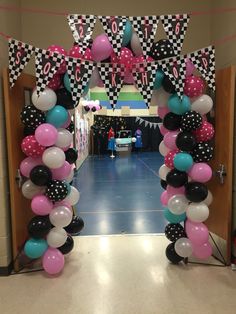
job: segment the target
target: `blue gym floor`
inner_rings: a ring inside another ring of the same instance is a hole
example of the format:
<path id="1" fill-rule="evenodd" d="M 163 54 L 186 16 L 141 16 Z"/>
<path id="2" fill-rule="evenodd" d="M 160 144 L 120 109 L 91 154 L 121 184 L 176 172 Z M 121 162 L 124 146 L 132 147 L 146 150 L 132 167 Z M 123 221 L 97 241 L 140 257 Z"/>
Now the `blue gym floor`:
<path id="1" fill-rule="evenodd" d="M 78 188 L 81 194 L 77 208 L 77 212 L 83 219 L 86 225 L 80 235 L 104 235 L 125 233 L 130 234 L 159 233 L 163 233 L 166 224 L 160 202 L 160 195 L 162 191 L 157 174 L 159 168 L 163 161 L 163 157 L 158 153 L 152 152 L 150 153 L 132 153 L 130 157 L 121 158 L 117 157 L 112 159 L 108 156 L 102 156 L 88 157 L 78 172 L 74 181 L 75 186 Z"/>

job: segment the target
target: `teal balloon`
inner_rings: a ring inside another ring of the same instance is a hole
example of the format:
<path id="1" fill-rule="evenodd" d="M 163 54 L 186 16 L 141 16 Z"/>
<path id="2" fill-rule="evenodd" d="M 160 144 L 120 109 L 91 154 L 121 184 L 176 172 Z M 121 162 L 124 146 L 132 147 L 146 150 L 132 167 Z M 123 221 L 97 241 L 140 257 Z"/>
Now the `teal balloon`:
<path id="1" fill-rule="evenodd" d="M 67 72 L 64 74 L 63 81 L 64 85 L 67 90 L 67 91 L 71 93 L 70 81 L 68 73 Z"/>
<path id="2" fill-rule="evenodd" d="M 63 181 L 66 185 L 67 186 L 68 194 L 66 195 L 69 195 L 71 191 L 71 186 L 67 181 Z"/>
<path id="3" fill-rule="evenodd" d="M 87 84 L 84 89 L 83 91 L 83 95 L 86 95 L 88 93 L 89 89 L 89 84 Z"/>
<path id="4" fill-rule="evenodd" d="M 168 106 L 171 112 L 172 112 L 178 115 L 183 115 L 183 114 L 191 109 L 191 103 L 189 97 L 188 98 L 185 94 L 182 99 L 181 101 L 180 97 L 176 94 L 175 94 L 171 96 L 170 97 L 168 101 Z"/>
<path id="5" fill-rule="evenodd" d="M 180 215 L 176 215 L 171 212 L 170 212 L 168 208 L 164 208 L 164 215 L 165 219 L 171 223 L 179 223 L 185 220 L 186 218 L 186 213 L 184 213 Z"/>
<path id="6" fill-rule="evenodd" d="M 57 128 L 61 127 L 67 120 L 68 118 L 68 112 L 63 106 L 57 105 L 52 108 L 52 109 L 47 112 L 46 117 L 46 122 L 50 124 L 51 124 Z"/>
<path id="7" fill-rule="evenodd" d="M 174 158 L 174 166 L 177 170 L 182 171 L 187 171 L 192 167 L 193 163 L 193 159 L 191 155 L 187 153 L 183 152 L 176 154 Z"/>
<path id="8" fill-rule="evenodd" d="M 132 25 L 130 21 L 128 19 L 126 22 L 123 38 L 122 42 L 122 46 L 124 47 L 128 45 L 131 39 L 132 35 Z"/>
<path id="9" fill-rule="evenodd" d="M 157 89 L 161 87 L 164 76 L 164 75 L 163 71 L 159 70 L 157 70 L 154 84 L 154 89 Z"/>
<path id="10" fill-rule="evenodd" d="M 35 259 L 40 257 L 44 254 L 48 247 L 47 241 L 43 239 L 37 239 L 31 238 L 25 243 L 24 250 L 26 256 L 32 259 Z"/>

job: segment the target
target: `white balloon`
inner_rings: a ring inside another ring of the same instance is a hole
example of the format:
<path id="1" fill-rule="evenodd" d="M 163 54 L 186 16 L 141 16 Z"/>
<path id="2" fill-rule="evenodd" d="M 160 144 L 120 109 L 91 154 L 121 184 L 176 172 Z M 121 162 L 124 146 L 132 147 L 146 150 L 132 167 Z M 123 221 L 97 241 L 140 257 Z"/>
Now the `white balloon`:
<path id="1" fill-rule="evenodd" d="M 98 86 L 99 83 L 101 79 L 100 76 L 99 72 L 97 67 L 95 67 L 92 74 L 90 79 L 89 82 L 89 88 L 91 88 L 91 89 L 97 86 Z"/>
<path id="2" fill-rule="evenodd" d="M 164 141 L 161 141 L 160 145 L 159 146 L 159 151 L 161 155 L 165 157 L 168 153 L 169 151 L 170 153 L 170 149 L 167 147 L 166 146 L 164 143 Z"/>
<path id="3" fill-rule="evenodd" d="M 213 197 L 212 193 L 208 190 L 208 194 L 206 200 L 205 198 L 204 203 L 208 206 L 210 206 L 213 201 Z"/>
<path id="4" fill-rule="evenodd" d="M 172 213 L 176 215 L 180 215 L 186 212 L 188 206 L 188 202 L 187 198 L 183 195 L 180 195 L 176 194 L 169 199 L 168 204 L 168 208 Z"/>
<path id="5" fill-rule="evenodd" d="M 32 96 L 32 102 L 35 107 L 40 110 L 45 111 L 52 109 L 56 104 L 57 100 L 57 98 L 56 94 L 52 89 L 48 88 L 46 88 L 40 95 L 39 97 L 38 97 L 36 89 L 33 91 Z"/>
<path id="6" fill-rule="evenodd" d="M 42 156 L 43 163 L 48 167 L 52 169 L 54 169 L 62 167 L 65 161 L 65 154 L 60 148 L 56 147 L 50 147 L 45 150 Z"/>
<path id="7" fill-rule="evenodd" d="M 67 226 L 71 223 L 73 215 L 72 212 L 68 207 L 64 206 L 59 206 L 57 207 L 56 207 L 50 212 L 49 217 L 50 221 L 52 224 L 54 226 L 58 228 L 63 228 Z"/>
<path id="8" fill-rule="evenodd" d="M 170 171 L 171 169 L 166 166 L 167 165 L 162 165 L 159 169 L 159 176 L 161 179 L 166 181 L 166 176 Z"/>
<path id="9" fill-rule="evenodd" d="M 198 112 L 203 115 L 207 113 L 212 110 L 213 105 L 213 101 L 211 97 L 207 95 L 203 94 L 203 95 L 191 99 L 192 102 L 191 109 Z"/>
<path id="10" fill-rule="evenodd" d="M 69 175 L 65 180 L 69 183 L 73 180 L 74 176 L 74 170 L 72 167 L 70 174 Z"/>
<path id="11" fill-rule="evenodd" d="M 186 211 L 186 214 L 189 219 L 194 222 L 201 222 L 206 221 L 209 216 L 209 209 L 207 205 L 205 203 L 201 202 L 202 203 L 191 203 L 188 207 Z"/>
<path id="12" fill-rule="evenodd" d="M 153 91 L 152 97 L 151 104 L 152 105 L 160 107 L 166 107 L 168 102 L 168 100 L 171 95 L 172 94 L 167 93 L 162 87 L 158 89 Z"/>
<path id="13" fill-rule="evenodd" d="M 73 138 L 73 137 L 72 133 L 68 131 L 69 130 L 62 128 L 60 128 L 56 131 L 58 131 L 58 136 L 57 140 L 55 144 L 57 147 L 64 148 L 70 146 L 72 142 Z"/>
<path id="14" fill-rule="evenodd" d="M 136 138 L 134 136 L 132 139 L 133 144 L 134 143 L 136 142 Z"/>
<path id="15" fill-rule="evenodd" d="M 47 242 L 49 246 L 53 248 L 57 248 L 61 246 L 65 243 L 67 238 L 67 234 L 65 230 L 63 228 L 59 228 L 55 227 L 51 229 L 47 236 Z"/>
<path id="16" fill-rule="evenodd" d="M 143 52 L 140 42 L 139 38 L 136 32 L 133 32 L 132 35 L 130 43 L 131 45 L 132 51 L 134 52 L 135 56 L 140 56 L 144 53 Z"/>
<path id="17" fill-rule="evenodd" d="M 193 250 L 191 242 L 188 238 L 179 238 L 175 243 L 175 250 L 178 255 L 185 258 L 190 257 L 192 254 Z"/>
<path id="18" fill-rule="evenodd" d="M 23 194 L 25 198 L 30 199 L 37 195 L 44 194 L 45 192 L 45 187 L 35 185 L 31 180 L 26 180 L 22 186 L 22 194 Z"/>
<path id="19" fill-rule="evenodd" d="M 65 201 L 69 203 L 72 206 L 76 205 L 78 202 L 80 197 L 80 193 L 75 187 L 71 186 L 71 191 L 69 195 L 65 198 Z"/>

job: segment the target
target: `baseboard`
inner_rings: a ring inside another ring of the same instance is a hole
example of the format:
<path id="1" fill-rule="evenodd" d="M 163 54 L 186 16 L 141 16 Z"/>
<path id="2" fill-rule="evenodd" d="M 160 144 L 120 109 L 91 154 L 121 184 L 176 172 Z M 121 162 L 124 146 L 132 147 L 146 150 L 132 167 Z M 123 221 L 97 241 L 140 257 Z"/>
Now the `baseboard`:
<path id="1" fill-rule="evenodd" d="M 2 267 L 0 267 L 0 276 L 6 276 L 10 275 L 13 269 L 13 263 L 11 262 L 8 266 Z"/>

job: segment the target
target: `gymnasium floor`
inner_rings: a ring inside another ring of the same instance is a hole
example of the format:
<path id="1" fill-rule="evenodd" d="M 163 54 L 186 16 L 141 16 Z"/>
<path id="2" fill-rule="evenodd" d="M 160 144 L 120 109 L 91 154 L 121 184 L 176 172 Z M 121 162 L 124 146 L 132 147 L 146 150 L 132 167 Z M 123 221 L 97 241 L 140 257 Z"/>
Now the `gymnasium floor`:
<path id="1" fill-rule="evenodd" d="M 84 163 L 77 174 L 74 184 L 79 190 L 81 194 L 77 209 L 78 214 L 85 220 L 85 228 L 80 235 L 105 235 L 126 233 L 129 234 L 163 233 L 165 223 L 160 202 L 160 195 L 162 191 L 157 174 L 159 167 L 163 162 L 163 158 L 159 153 L 153 152 L 148 153 L 133 153 L 128 157 L 119 157 L 112 159 L 108 156 L 101 156 L 89 157 Z"/>

